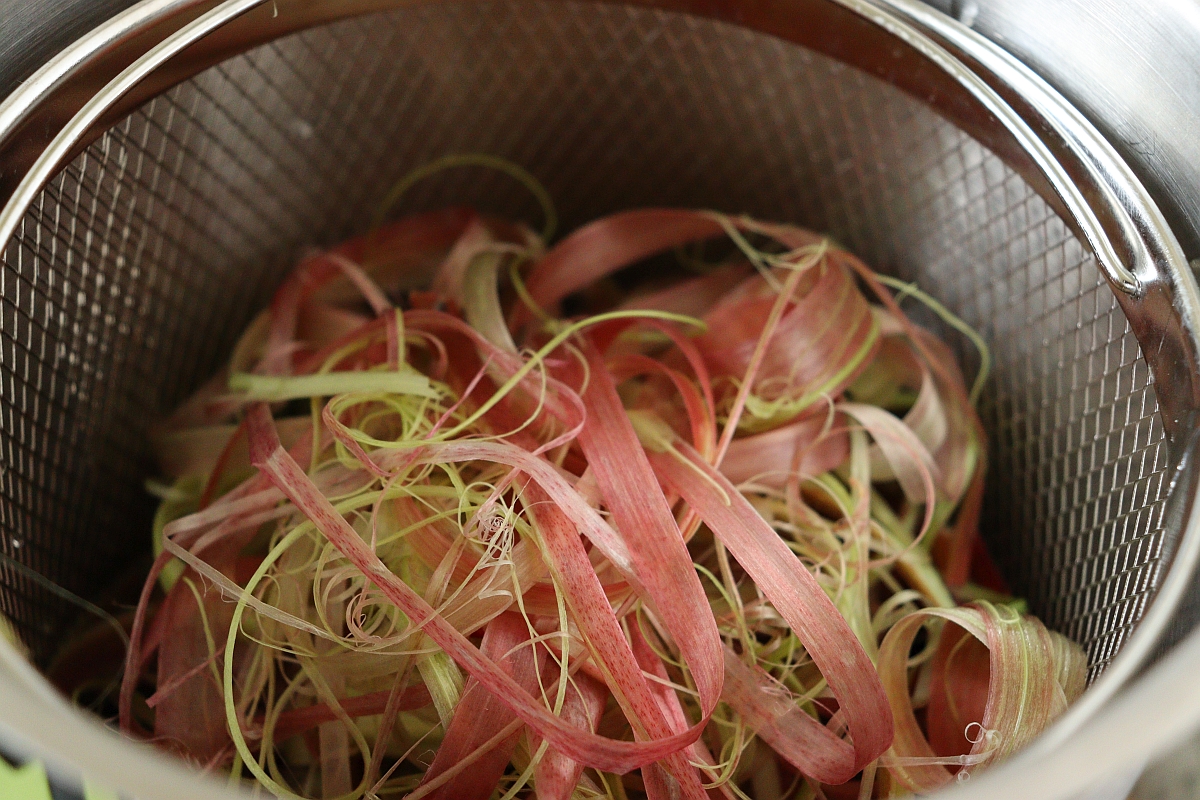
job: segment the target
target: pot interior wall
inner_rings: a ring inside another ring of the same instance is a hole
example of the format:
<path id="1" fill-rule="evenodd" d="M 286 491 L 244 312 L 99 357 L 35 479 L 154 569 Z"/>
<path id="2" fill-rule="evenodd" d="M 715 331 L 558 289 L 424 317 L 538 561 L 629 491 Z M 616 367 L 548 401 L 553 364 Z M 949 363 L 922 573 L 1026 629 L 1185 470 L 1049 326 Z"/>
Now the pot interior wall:
<path id="1" fill-rule="evenodd" d="M 1143 610 L 1163 564 L 1166 455 L 1151 378 L 1124 317 L 1084 248 L 1041 198 L 999 159 L 916 100 L 851 68 L 773 38 L 683 15 L 583 2 L 504 0 L 484 4 L 447 2 L 354 19 L 292 35 L 229 60 L 166 92 L 110 130 L 51 182 L 4 251 L 0 290 L 0 608 L 44 661 L 77 611 L 10 565 L 14 559 L 80 595 L 97 598 L 116 575 L 146 562 L 152 506 L 142 482 L 154 473 L 146 445 L 147 427 L 217 369 L 241 329 L 299 253 L 365 230 L 389 187 L 413 168 L 446 153 L 492 152 L 524 165 L 543 181 L 558 204 L 565 230 L 617 209 L 651 205 L 703 207 L 797 222 L 828 233 L 877 267 L 920 283 L 986 336 L 995 362 L 981 407 L 991 444 L 985 537 L 1002 572 L 1035 613 L 1088 648 L 1094 675 L 1115 655 Z M 407 196 L 396 213 L 461 203 L 538 222 L 536 206 L 522 188 L 495 174 L 465 168 L 427 180 Z M 963 340 L 953 339 L 970 376 L 979 360 Z"/>

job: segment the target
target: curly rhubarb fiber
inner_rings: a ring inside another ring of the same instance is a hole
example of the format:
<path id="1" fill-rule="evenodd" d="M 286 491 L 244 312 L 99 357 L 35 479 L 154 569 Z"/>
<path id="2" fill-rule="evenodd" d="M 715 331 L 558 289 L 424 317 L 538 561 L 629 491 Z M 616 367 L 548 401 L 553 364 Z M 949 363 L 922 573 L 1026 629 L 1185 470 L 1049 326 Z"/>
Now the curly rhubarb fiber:
<path id="1" fill-rule="evenodd" d="M 619 213 L 582 227 L 549 250 L 525 227 L 455 209 L 407 218 L 301 262 L 238 343 L 228 367 L 157 428 L 154 439 L 173 492 L 155 528 L 160 551 L 136 611 L 120 703 L 120 725 L 208 767 L 224 767 L 280 796 L 454 798 L 885 797 L 933 790 L 1005 755 L 1036 735 L 1082 691 L 1086 661 L 1078 647 L 1019 611 L 1019 601 L 970 581 L 984 468 L 984 438 L 951 348 L 907 319 L 889 288 L 856 258 L 803 229 L 695 211 L 652 209 Z M 649 257 L 709 240 L 732 242 L 723 261 L 621 277 L 622 304 L 612 305 L 614 274 Z M 434 290 L 399 291 L 423 273 Z M 587 313 L 563 317 L 564 300 Z"/>

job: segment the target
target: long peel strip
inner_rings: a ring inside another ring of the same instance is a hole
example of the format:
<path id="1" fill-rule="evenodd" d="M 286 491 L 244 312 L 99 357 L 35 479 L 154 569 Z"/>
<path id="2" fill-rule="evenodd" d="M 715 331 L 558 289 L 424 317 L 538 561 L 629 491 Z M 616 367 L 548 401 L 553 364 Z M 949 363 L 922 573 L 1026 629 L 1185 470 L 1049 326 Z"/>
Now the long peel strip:
<path id="1" fill-rule="evenodd" d="M 453 718 L 429 768 L 422 779 L 422 785 L 432 781 L 462 759 L 472 754 L 516 719 L 511 709 L 475 681 L 470 681 L 454 711 Z M 485 656 L 493 660 L 528 691 L 532 693 L 537 687 L 537 661 L 524 620 L 514 614 L 503 614 L 492 620 L 487 626 L 480 649 Z M 471 769 L 460 773 L 427 796 L 446 800 L 485 800 L 493 793 L 511 758 L 516 742 L 516 734 L 505 739 L 501 744 L 475 756 Z"/>
<path id="2" fill-rule="evenodd" d="M 342 554 L 383 591 L 385 595 L 487 689 L 505 701 L 516 714 L 561 752 L 574 760 L 605 771 L 622 774 L 645 764 L 660 760 L 690 745 L 699 736 L 699 729 L 653 741 L 639 742 L 617 741 L 583 731 L 550 712 L 492 660 L 487 658 L 464 636 L 447 623 L 418 595 L 392 573 L 367 547 L 357 532 L 337 513 L 291 456 L 279 445 L 269 410 L 259 404 L 250 409 L 249 435 L 252 448 L 252 461 L 316 526 Z"/>
<path id="3" fill-rule="evenodd" d="M 721 694 L 722 674 L 720 637 L 707 600 L 679 528 L 599 353 L 589 347 L 586 352 L 592 375 L 583 397 L 587 416 L 579 441 L 600 486 L 603 499 L 627 548 L 645 595 L 683 655 L 700 693 L 702 714 L 709 717 Z"/>
<path id="4" fill-rule="evenodd" d="M 854 741 L 855 772 L 885 751 L 892 741 L 892 723 L 885 693 L 876 670 L 840 613 L 813 576 L 734 486 L 686 445 L 680 442 L 678 452 L 691 463 L 685 464 L 676 454 L 654 453 L 649 456 L 657 474 L 700 516 L 755 582 L 800 639 L 839 700 Z M 720 486 L 728 500 L 712 489 Z"/>

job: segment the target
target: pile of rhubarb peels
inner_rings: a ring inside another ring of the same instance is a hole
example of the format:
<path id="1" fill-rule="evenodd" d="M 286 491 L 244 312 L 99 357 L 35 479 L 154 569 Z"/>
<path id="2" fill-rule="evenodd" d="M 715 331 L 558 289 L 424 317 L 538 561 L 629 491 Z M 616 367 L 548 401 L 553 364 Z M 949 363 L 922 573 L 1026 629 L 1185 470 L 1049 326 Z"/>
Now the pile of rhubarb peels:
<path id="1" fill-rule="evenodd" d="M 971 333 L 929 296 L 876 273 L 826 239 L 795 227 L 690 210 L 638 209 L 595 220 L 546 250 L 547 236 L 463 208 L 410 216 L 300 262 L 239 340 L 227 366 L 158 427 L 154 439 L 164 479 L 154 533 L 157 554 L 134 617 L 118 710 L 121 729 L 283 797 L 591 798 L 872 798 L 931 792 L 1013 752 L 1038 734 L 1084 689 L 1084 653 L 972 570 L 987 561 L 977 541 L 986 447 L 973 405 L 984 375 L 969 390 L 949 346 L 905 316 L 901 299 Z"/>

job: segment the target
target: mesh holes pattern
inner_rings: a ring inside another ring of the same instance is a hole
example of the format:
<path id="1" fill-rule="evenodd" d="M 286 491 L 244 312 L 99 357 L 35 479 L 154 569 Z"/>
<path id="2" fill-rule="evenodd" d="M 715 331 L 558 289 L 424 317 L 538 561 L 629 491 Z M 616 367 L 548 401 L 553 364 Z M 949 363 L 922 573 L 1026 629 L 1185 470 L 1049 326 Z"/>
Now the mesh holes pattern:
<path id="1" fill-rule="evenodd" d="M 146 553 L 149 506 L 141 481 L 153 471 L 144 445 L 146 428 L 215 369 L 241 329 L 300 250 L 361 232 L 389 186 L 412 168 L 445 153 L 483 150 L 521 162 L 546 182 L 567 228 L 619 208 L 650 204 L 704 206 L 795 221 L 829 232 L 878 266 L 921 281 L 992 341 L 996 363 L 983 410 L 992 448 L 986 540 L 1015 587 L 1048 622 L 1087 646 L 1095 672 L 1120 648 L 1158 577 L 1166 464 L 1151 380 L 1128 326 L 1089 257 L 1046 204 L 989 152 L 912 99 L 837 62 L 767 37 L 685 16 L 605 5 L 504 0 L 482 8 L 446 3 L 351 20 L 290 36 L 234 58 L 161 95 L 103 136 L 48 186 L 5 251 L 0 281 L 0 549 L 70 589 L 94 596 L 122 566 Z M 463 202 L 538 221 L 532 200 L 502 177 L 463 169 L 416 186 L 403 211 Z M 0 566 L 0 608 L 45 658 L 72 610 L 11 571 Z"/>

